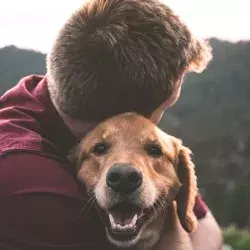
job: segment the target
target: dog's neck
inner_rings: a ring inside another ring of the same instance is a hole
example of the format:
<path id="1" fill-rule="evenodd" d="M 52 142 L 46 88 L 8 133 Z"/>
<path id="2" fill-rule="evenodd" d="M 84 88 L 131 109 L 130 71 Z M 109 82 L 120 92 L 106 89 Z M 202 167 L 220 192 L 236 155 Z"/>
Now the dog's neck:
<path id="1" fill-rule="evenodd" d="M 173 230 L 175 225 L 173 217 L 173 206 L 169 206 L 171 207 L 168 207 L 167 211 L 159 211 L 158 216 L 148 223 L 143 231 L 143 234 L 139 244 L 138 245 L 138 250 L 147 250 L 152 249 L 160 243 L 162 236 L 162 235 L 166 233 L 166 231 L 170 231 Z"/>
<path id="2" fill-rule="evenodd" d="M 156 218 L 148 224 L 143 233 L 142 239 L 138 245 L 136 250 L 156 250 L 154 249 L 161 250 L 191 250 L 192 248 L 190 238 L 188 234 L 184 231 L 178 219 L 176 207 L 174 204 L 168 208 L 167 211 L 160 213 L 157 218 Z"/>

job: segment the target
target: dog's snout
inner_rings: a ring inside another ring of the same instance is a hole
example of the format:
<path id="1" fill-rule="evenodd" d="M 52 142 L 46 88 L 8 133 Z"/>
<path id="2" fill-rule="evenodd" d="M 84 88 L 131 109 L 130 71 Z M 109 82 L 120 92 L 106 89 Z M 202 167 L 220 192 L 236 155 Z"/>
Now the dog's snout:
<path id="1" fill-rule="evenodd" d="M 127 164 L 117 164 L 113 166 L 112 166 L 108 172 L 106 177 L 106 181 L 107 185 L 115 191 L 121 193 L 129 193 L 134 191 L 140 187 L 142 183 L 142 176 L 141 172 L 131 165 Z"/>

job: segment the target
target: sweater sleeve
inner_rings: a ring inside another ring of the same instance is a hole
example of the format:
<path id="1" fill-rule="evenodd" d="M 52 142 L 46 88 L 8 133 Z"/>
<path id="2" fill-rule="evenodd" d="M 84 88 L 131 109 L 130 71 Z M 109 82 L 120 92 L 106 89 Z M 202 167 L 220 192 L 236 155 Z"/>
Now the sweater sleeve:
<path id="1" fill-rule="evenodd" d="M 30 249 L 91 250 L 112 249 L 106 239 L 104 228 L 96 214 L 95 210 L 86 205 L 87 199 L 80 191 L 75 179 L 66 171 L 65 164 L 59 161 L 36 154 L 24 152 L 13 152 L 0 157 L 0 244 L 5 245 L 4 249 Z"/>

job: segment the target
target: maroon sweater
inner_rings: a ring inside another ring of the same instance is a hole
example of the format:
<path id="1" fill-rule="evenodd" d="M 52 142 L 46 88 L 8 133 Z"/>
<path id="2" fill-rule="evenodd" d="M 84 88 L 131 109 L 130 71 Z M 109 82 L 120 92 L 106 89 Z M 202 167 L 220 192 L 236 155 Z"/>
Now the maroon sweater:
<path id="1" fill-rule="evenodd" d="M 89 209 L 89 205 L 84 208 L 88 198 L 77 184 L 74 167 L 69 163 L 65 157 L 72 146 L 77 142 L 58 114 L 52 104 L 48 94 L 46 77 L 35 75 L 24 78 L 13 88 L 0 97 L 0 249 L 44 249 L 91 250 L 112 249 L 105 237 L 104 229 L 94 209 Z M 205 216 L 207 208 L 200 196 L 196 198 L 195 213 L 199 219 Z"/>

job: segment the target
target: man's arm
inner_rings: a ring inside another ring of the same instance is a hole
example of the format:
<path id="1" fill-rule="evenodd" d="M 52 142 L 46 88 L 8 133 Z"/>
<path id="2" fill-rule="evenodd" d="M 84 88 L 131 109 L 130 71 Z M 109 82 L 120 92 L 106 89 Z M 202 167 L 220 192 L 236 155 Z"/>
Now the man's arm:
<path id="1" fill-rule="evenodd" d="M 10 153 L 0 157 L 0 242 L 6 246 L 5 249 L 12 249 L 7 247 L 9 245 L 21 249 L 31 248 L 34 249 L 41 249 L 87 250 L 91 249 L 96 250 L 106 249 L 111 249 L 107 244 L 103 228 L 96 216 L 93 212 L 89 211 L 89 206 L 83 209 L 86 204 L 86 196 L 84 201 L 83 196 L 80 192 L 75 180 L 67 170 L 68 166 L 61 162 L 50 158 L 30 153 Z"/>
<path id="2" fill-rule="evenodd" d="M 222 232 L 214 217 L 209 210 L 204 217 L 198 220 L 198 226 L 196 231 L 190 235 L 191 240 L 193 245 L 193 249 L 196 250 L 221 250 L 222 248 L 223 237 L 222 236 Z"/>

